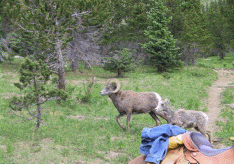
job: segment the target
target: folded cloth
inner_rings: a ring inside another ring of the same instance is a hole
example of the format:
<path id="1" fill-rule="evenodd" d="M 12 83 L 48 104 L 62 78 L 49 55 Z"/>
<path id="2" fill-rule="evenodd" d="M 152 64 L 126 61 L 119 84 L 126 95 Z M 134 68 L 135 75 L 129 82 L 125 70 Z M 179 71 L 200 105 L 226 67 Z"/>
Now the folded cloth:
<path id="1" fill-rule="evenodd" d="M 169 143 L 169 137 L 175 136 L 188 132 L 184 129 L 180 128 L 180 127 L 168 124 L 163 124 L 163 125 L 152 128 L 143 128 L 142 135 L 142 139 L 139 151 L 147 156 L 145 160 L 147 162 L 153 162 L 157 164 L 159 164 L 164 158 L 167 152 Z"/>
<path id="2" fill-rule="evenodd" d="M 174 136 L 169 138 L 169 144 L 168 149 L 174 149 L 180 146 L 181 145 L 183 145 L 182 135 L 184 134 L 180 134 L 176 136 Z"/>

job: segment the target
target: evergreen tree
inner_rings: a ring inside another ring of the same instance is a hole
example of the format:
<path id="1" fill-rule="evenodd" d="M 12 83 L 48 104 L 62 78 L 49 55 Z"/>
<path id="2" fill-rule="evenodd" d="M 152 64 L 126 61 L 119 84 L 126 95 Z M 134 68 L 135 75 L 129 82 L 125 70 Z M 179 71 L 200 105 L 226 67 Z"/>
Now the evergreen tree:
<path id="1" fill-rule="evenodd" d="M 117 77 L 123 77 L 123 72 L 128 72 L 132 70 L 133 70 L 134 66 L 133 67 L 134 60 L 133 55 L 129 50 L 129 49 L 124 48 L 126 49 L 121 50 L 116 56 L 104 58 L 103 62 L 104 66 L 103 68 L 106 70 L 117 73 Z"/>
<path id="2" fill-rule="evenodd" d="M 25 118 L 29 120 L 33 119 L 37 119 L 37 122 L 36 127 L 39 128 L 42 121 L 41 114 L 42 104 L 43 104 L 51 98 L 54 97 L 59 97 L 64 100 L 67 98 L 67 94 L 64 90 L 56 89 L 52 83 L 49 84 L 50 76 L 52 73 L 52 71 L 49 71 L 48 67 L 41 60 L 38 62 L 34 62 L 31 60 L 27 58 L 24 63 L 22 63 L 20 70 L 20 76 L 19 83 L 14 83 L 16 87 L 20 89 L 22 92 L 22 96 L 20 97 L 13 97 L 10 102 L 10 106 L 12 110 L 19 111 L 26 109 L 31 117 L 32 118 Z M 36 111 L 32 111 L 34 105 L 35 107 L 36 105 Z"/>
<path id="3" fill-rule="evenodd" d="M 228 38 L 230 34 L 229 32 L 228 34 L 228 26 L 227 19 L 221 12 L 221 7 L 219 7 L 217 2 L 211 2 L 210 8 L 209 9 L 207 13 L 207 23 L 209 32 L 211 36 L 211 41 L 212 47 L 219 55 L 221 60 L 222 59 L 223 59 L 227 50 Z"/>
<path id="4" fill-rule="evenodd" d="M 0 63 L 3 61 L 2 56 L 2 20 L 0 15 Z"/>
<path id="5" fill-rule="evenodd" d="M 202 8 L 204 11 L 204 7 L 201 4 L 200 0 L 166 0 L 166 5 L 169 9 L 168 15 L 172 17 L 172 21 L 167 25 L 169 25 L 169 29 L 172 33 L 174 37 L 178 40 L 176 44 L 176 45 L 180 47 L 181 57 L 182 60 L 187 64 L 195 64 L 196 58 L 201 55 L 200 54 L 200 53 L 204 53 L 208 51 L 210 47 L 210 36 L 207 30 L 206 23 L 206 16 L 203 12 L 202 14 Z"/>
<path id="6" fill-rule="evenodd" d="M 184 19 L 185 13 L 182 11 L 184 11 L 184 7 L 185 3 L 184 0 L 167 0 L 165 3 L 165 4 L 168 8 L 168 13 L 167 11 L 168 17 L 172 17 L 172 19 L 168 24 L 169 29 L 174 37 L 177 39 L 179 39 L 181 36 L 182 30 L 183 32 L 184 21 L 185 17 Z"/>
<path id="7" fill-rule="evenodd" d="M 181 40 L 187 43 L 193 43 L 195 42 L 206 47 L 208 46 L 206 44 L 209 38 L 208 33 L 205 27 L 206 26 L 205 21 L 206 21 L 205 16 L 201 11 L 202 11 L 202 6 L 200 2 L 200 0 L 189 0 L 188 2 L 187 0 L 187 4 L 184 8 L 184 13 L 186 13 L 184 17 L 184 26 L 182 34 Z"/>
<path id="8" fill-rule="evenodd" d="M 17 33 L 20 34 L 27 44 L 32 51 L 30 55 L 34 55 L 36 59 L 48 59 L 48 54 L 56 54 L 50 59 L 53 61 L 57 61 L 58 65 L 58 69 L 57 71 L 59 78 L 59 89 L 65 89 L 65 77 L 64 64 L 62 50 L 71 39 L 68 37 L 69 28 L 72 28 L 72 25 L 75 24 L 75 19 L 72 15 L 74 11 L 71 1 L 62 1 L 58 0 L 54 1 L 45 0 L 39 1 L 38 0 L 30 1 L 27 0 L 23 2 L 21 1 L 19 2 L 11 8 L 10 7 L 9 2 L 6 6 L 5 10 L 8 11 L 12 21 L 17 29 Z"/>
<path id="9" fill-rule="evenodd" d="M 207 30 L 206 25 L 206 19 L 205 15 L 201 12 L 202 8 L 201 4 L 200 6 L 200 1 L 193 1 L 193 3 L 188 3 L 191 5 L 187 5 L 185 10 L 184 13 L 186 13 L 184 17 L 184 22 L 183 29 L 180 40 L 184 46 L 183 55 L 182 55 L 186 64 L 190 64 L 194 65 L 196 61 L 196 58 L 198 58 L 202 52 L 207 52 L 210 48 L 210 44 L 209 42 L 210 36 Z"/>
<path id="10" fill-rule="evenodd" d="M 227 19 L 228 27 L 228 36 L 227 40 L 229 44 L 229 47 L 233 49 L 234 49 L 234 27 L 233 29 L 234 25 L 234 1 L 232 0 L 226 0 L 225 6 L 223 10 L 224 14 L 225 13 L 224 17 Z"/>
<path id="11" fill-rule="evenodd" d="M 111 2 L 110 7 L 110 15 L 112 16 L 109 22 L 107 22 L 107 28 L 105 33 L 103 42 L 107 43 L 118 42 L 135 41 L 140 38 L 144 36 L 140 35 L 147 26 L 146 11 L 146 3 L 145 3 L 141 1 L 130 0 L 130 1 L 123 0 L 121 1 L 115 1 Z"/>
<path id="12" fill-rule="evenodd" d="M 149 54 L 149 59 L 148 57 L 149 64 L 156 68 L 157 68 L 158 72 L 163 72 L 169 69 L 170 68 L 174 68 L 180 66 L 181 66 L 180 54 L 177 52 L 178 48 L 175 47 L 175 43 L 176 41 L 168 30 L 167 24 L 171 20 L 166 18 L 166 16 L 167 8 L 164 6 L 162 1 L 156 2 L 158 1 L 150 0 L 150 2 L 147 6 L 151 9 L 147 13 L 147 18 L 149 23 L 147 28 L 148 29 L 144 31 L 147 41 L 146 43 L 142 44 L 143 49 Z"/>
<path id="13" fill-rule="evenodd" d="M 19 34 L 27 47 L 27 55 L 33 55 L 36 60 L 41 59 L 45 61 L 54 69 L 57 74 L 59 78 L 59 89 L 65 90 L 65 80 L 64 59 L 63 50 L 66 46 L 73 38 L 70 34 L 73 29 L 79 28 L 76 23 L 79 17 L 79 11 L 83 11 L 91 7 L 92 1 L 75 0 L 71 1 L 61 0 L 52 0 L 54 1 L 46 0 L 35 0 L 31 1 L 27 0 L 23 1 L 18 0 L 18 3 L 11 8 L 10 4 L 8 3 L 5 8 L 5 11 L 8 11 L 10 17 L 12 22 L 17 30 L 17 34 Z"/>
<path id="14" fill-rule="evenodd" d="M 1 23 L 0 28 L 1 34 L 1 45 L 0 50 L 1 48 L 0 62 L 7 59 L 7 60 L 11 61 L 15 58 L 14 57 L 12 52 L 6 52 L 7 49 L 14 50 L 12 46 L 8 43 L 10 42 L 7 37 L 12 34 L 12 32 L 15 30 L 10 26 L 12 25 L 9 20 L 9 16 L 8 12 L 4 10 L 4 8 L 8 2 L 9 3 L 11 7 L 12 6 L 16 4 L 16 1 L 14 0 L 1 0 L 0 3 L 0 11 Z"/>
<path id="15" fill-rule="evenodd" d="M 105 25 L 103 29 L 103 36 L 101 42 L 103 49 L 108 49 L 103 54 L 108 54 L 116 50 L 121 51 L 124 47 L 132 50 L 135 49 L 134 55 L 136 55 L 138 60 L 142 51 L 142 49 L 139 43 L 142 43 L 146 40 L 143 33 L 147 26 L 147 17 L 146 12 L 148 9 L 146 5 L 148 0 L 115 0 L 108 2 L 107 9 L 102 10 L 109 14 L 105 21 Z"/>

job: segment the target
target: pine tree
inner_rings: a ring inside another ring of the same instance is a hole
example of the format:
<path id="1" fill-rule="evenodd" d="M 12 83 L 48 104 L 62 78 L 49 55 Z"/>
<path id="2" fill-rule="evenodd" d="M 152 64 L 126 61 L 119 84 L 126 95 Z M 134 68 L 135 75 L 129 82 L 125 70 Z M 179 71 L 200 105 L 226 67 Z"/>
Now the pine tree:
<path id="1" fill-rule="evenodd" d="M 65 82 L 64 59 L 63 50 L 66 46 L 73 38 L 72 36 L 69 36 L 72 30 L 77 28 L 76 23 L 78 18 L 78 14 L 79 9 L 84 9 L 80 11 L 83 11 L 91 5 L 90 1 L 85 2 L 81 0 L 65 1 L 67 0 L 52 0 L 54 1 L 46 0 L 34 0 L 30 1 L 28 0 L 22 1 L 18 0 L 18 3 L 11 8 L 8 2 L 4 11 L 8 11 L 11 21 L 17 29 L 17 34 L 21 36 L 25 42 L 28 47 L 28 55 L 33 55 L 36 60 L 41 59 L 48 63 L 55 71 L 58 75 L 59 79 L 59 89 L 65 89 Z"/>
<path id="2" fill-rule="evenodd" d="M 147 1 L 148 0 L 115 0 L 113 1 L 108 1 L 107 9 L 103 9 L 103 12 L 108 14 L 107 18 L 104 24 L 105 24 L 103 32 L 103 36 L 101 41 L 101 45 L 105 48 L 105 46 L 108 47 L 107 54 L 114 52 L 115 50 L 119 51 L 125 48 L 138 50 L 133 54 L 138 56 L 142 49 L 139 43 L 143 43 L 145 40 L 144 34 L 143 33 L 147 26 L 147 18 L 146 11 L 148 10 L 146 5 Z"/>
<path id="3" fill-rule="evenodd" d="M 2 56 L 2 20 L 0 15 L 0 63 L 3 61 Z"/>
<path id="4" fill-rule="evenodd" d="M 226 0 L 226 2 L 224 6 L 225 6 L 223 10 L 225 14 L 224 15 L 224 16 L 227 20 L 228 25 L 228 29 L 227 33 L 229 33 L 228 36 L 227 40 L 228 44 L 231 49 L 234 49 L 234 27 L 233 29 L 234 25 L 234 1 L 232 0 Z"/>
<path id="5" fill-rule="evenodd" d="M 185 12 L 184 21 L 184 26 L 181 40 L 188 43 L 188 42 L 191 43 L 195 42 L 204 46 L 207 41 L 208 33 L 206 32 L 205 25 L 205 15 L 201 12 L 202 10 L 202 5 L 200 4 L 200 0 L 191 0 L 189 1 L 188 1 L 186 6 L 184 8 L 184 14 Z"/>
<path id="6" fill-rule="evenodd" d="M 228 35 L 230 35 L 230 33 L 228 33 L 228 25 L 227 20 L 221 12 L 221 7 L 218 6 L 217 2 L 212 2 L 209 9 L 207 13 L 207 23 L 209 32 L 211 36 L 211 40 L 212 48 L 215 50 L 213 51 L 217 51 L 220 57 L 220 59 L 224 59 L 226 51 L 227 51 Z"/>
<path id="7" fill-rule="evenodd" d="M 22 96 L 20 97 L 13 97 L 10 102 L 10 108 L 16 111 L 21 111 L 24 109 L 26 109 L 31 117 L 32 118 L 24 118 L 28 120 L 37 119 L 36 129 L 37 128 L 39 128 L 42 121 L 41 115 L 42 113 L 41 108 L 42 110 L 42 104 L 43 104 L 51 98 L 55 97 L 59 97 L 64 100 L 67 98 L 67 93 L 63 90 L 53 87 L 55 86 L 51 83 L 47 83 L 50 81 L 50 75 L 53 73 L 48 68 L 46 64 L 44 64 L 41 59 L 39 62 L 33 61 L 28 58 L 27 58 L 24 63 L 22 63 L 20 70 L 20 76 L 19 83 L 14 83 L 16 87 L 20 89 L 22 92 Z M 35 107 L 36 105 L 36 111 L 32 111 L 34 105 Z"/>
<path id="8" fill-rule="evenodd" d="M 184 13 L 186 13 L 184 17 L 183 31 L 182 31 L 180 40 L 184 46 L 186 50 L 184 51 L 187 53 L 183 53 L 183 57 L 185 58 L 186 64 L 195 64 L 196 58 L 200 57 L 201 50 L 203 50 L 203 52 L 207 52 L 210 47 L 209 41 L 210 37 L 206 27 L 206 19 L 205 15 L 201 12 L 202 6 L 200 5 L 200 1 L 195 2 L 194 0 L 193 3 L 188 3 L 191 5 L 187 5 L 185 9 Z"/>
<path id="9" fill-rule="evenodd" d="M 144 32 L 147 42 L 143 44 L 142 45 L 143 49 L 149 54 L 149 59 L 148 57 L 149 64 L 156 68 L 157 68 L 158 72 L 163 72 L 169 69 L 170 68 L 174 68 L 180 66 L 181 66 L 180 54 L 176 51 L 179 49 L 175 47 L 175 43 L 176 41 L 168 30 L 167 24 L 171 20 L 166 18 L 166 16 L 167 8 L 164 6 L 162 1 L 156 2 L 158 1 L 150 0 L 150 2 L 147 6 L 151 9 L 147 13 L 147 18 L 149 23 L 147 28 Z"/>
<path id="10" fill-rule="evenodd" d="M 165 4 L 168 8 L 168 12 L 167 13 L 169 17 L 172 17 L 172 19 L 169 23 L 168 21 L 169 32 L 170 30 L 172 34 L 176 39 L 179 39 L 183 30 L 184 22 L 185 13 L 183 12 L 184 10 L 184 4 L 185 6 L 184 0 L 167 0 L 165 3 Z"/>

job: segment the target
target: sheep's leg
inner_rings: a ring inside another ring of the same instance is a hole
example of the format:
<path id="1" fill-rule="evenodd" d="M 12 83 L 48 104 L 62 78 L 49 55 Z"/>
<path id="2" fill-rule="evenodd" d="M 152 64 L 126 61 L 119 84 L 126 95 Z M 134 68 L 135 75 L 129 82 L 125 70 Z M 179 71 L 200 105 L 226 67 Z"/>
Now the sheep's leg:
<path id="1" fill-rule="evenodd" d="M 161 121 L 160 120 L 155 113 L 151 111 L 150 113 L 149 113 L 151 117 L 155 120 L 156 124 L 156 126 L 159 126 Z"/>
<path id="2" fill-rule="evenodd" d="M 125 114 L 119 114 L 116 118 L 116 120 L 121 128 L 124 130 L 126 130 L 126 127 L 125 127 L 119 122 L 119 118 L 123 117 Z"/>
<path id="3" fill-rule="evenodd" d="M 129 127 L 131 118 L 132 117 L 132 113 L 127 113 L 127 131 L 129 131 Z"/>

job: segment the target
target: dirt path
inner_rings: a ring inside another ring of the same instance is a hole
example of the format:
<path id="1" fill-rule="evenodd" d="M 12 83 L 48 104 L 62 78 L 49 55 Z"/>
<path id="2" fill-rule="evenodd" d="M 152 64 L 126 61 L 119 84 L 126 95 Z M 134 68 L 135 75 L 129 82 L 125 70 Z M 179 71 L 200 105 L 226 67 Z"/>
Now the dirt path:
<path id="1" fill-rule="evenodd" d="M 215 70 L 218 74 L 219 79 L 215 82 L 214 83 L 209 89 L 208 109 L 208 112 L 207 112 L 209 119 L 208 129 L 213 135 L 218 128 L 220 128 L 216 125 L 216 121 L 218 117 L 220 114 L 221 109 L 225 107 L 221 105 L 221 99 L 220 94 L 225 88 L 226 85 L 227 87 L 229 83 L 233 82 L 234 76 L 234 71 L 232 70 L 227 70 L 221 69 L 219 70 Z M 223 145 L 217 145 L 214 147 L 219 148 L 223 147 Z"/>

